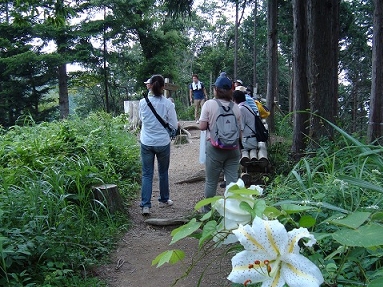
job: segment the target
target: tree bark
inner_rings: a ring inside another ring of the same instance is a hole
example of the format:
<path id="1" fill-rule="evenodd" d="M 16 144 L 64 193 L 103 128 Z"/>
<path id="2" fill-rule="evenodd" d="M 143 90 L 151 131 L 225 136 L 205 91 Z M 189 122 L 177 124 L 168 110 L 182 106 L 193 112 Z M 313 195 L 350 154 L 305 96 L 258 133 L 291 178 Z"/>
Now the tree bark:
<path id="1" fill-rule="evenodd" d="M 274 105 L 277 100 L 277 92 L 278 88 L 277 81 L 277 73 L 278 69 L 277 62 L 277 0 L 268 0 L 268 36 L 267 40 L 268 54 L 268 64 L 267 95 L 266 99 L 267 105 L 270 110 L 270 115 L 267 120 L 270 133 L 275 130 L 275 123 L 274 116 L 275 110 Z"/>
<path id="2" fill-rule="evenodd" d="M 318 142 L 319 139 L 324 136 L 332 138 L 333 130 L 330 126 L 325 124 L 321 118 L 322 117 L 334 123 L 337 112 L 338 86 L 338 52 L 339 18 L 339 10 L 340 0 L 308 0 L 307 15 L 309 32 L 308 37 L 308 49 L 309 87 L 311 103 L 311 124 L 310 135 L 313 144 Z"/>
<path id="3" fill-rule="evenodd" d="M 292 97 L 293 105 L 293 121 L 294 125 L 293 138 L 293 142 L 291 150 L 293 158 L 296 160 L 301 157 L 306 146 L 307 141 L 306 141 L 309 130 L 309 95 L 308 90 L 307 67 L 307 21 L 306 14 L 307 0 L 293 0 L 294 35 L 293 42 L 293 82 L 292 87 L 293 99 Z"/>
<path id="4" fill-rule="evenodd" d="M 383 144 L 383 139 L 381 138 L 383 134 L 383 70 L 382 72 L 383 63 L 383 0 L 374 0 L 373 32 L 372 62 L 372 80 L 370 104 L 370 109 L 368 130 L 368 134 L 367 134 L 369 142 L 374 142 L 377 144 Z"/>
<path id="5" fill-rule="evenodd" d="M 234 80 L 237 80 L 237 74 L 238 58 L 237 60 L 238 54 L 238 22 L 239 14 L 239 5 L 238 1 L 236 1 L 235 6 L 236 11 L 235 12 L 235 25 L 234 44 Z"/>
<path id="6" fill-rule="evenodd" d="M 58 67 L 58 72 L 59 92 L 59 102 L 60 118 L 63 119 L 67 118 L 69 114 L 69 101 L 68 94 L 67 77 L 67 73 L 66 64 L 64 63 Z"/>
<path id="7" fill-rule="evenodd" d="M 254 3 L 254 8 L 253 15 L 254 19 L 253 32 L 254 41 L 253 42 L 253 95 L 256 96 L 256 92 L 258 92 L 254 90 L 257 89 L 257 47 L 256 43 L 257 35 L 257 16 L 258 4 L 258 0 L 255 0 Z"/>

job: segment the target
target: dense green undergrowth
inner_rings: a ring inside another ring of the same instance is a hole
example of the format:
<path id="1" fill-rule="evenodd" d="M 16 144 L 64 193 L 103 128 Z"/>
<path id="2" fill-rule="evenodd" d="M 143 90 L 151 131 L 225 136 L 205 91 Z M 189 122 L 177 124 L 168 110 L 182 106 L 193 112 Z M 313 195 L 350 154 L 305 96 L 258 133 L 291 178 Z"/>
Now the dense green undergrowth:
<path id="1" fill-rule="evenodd" d="M 101 282 L 91 276 L 92 267 L 101 262 L 113 247 L 121 232 L 128 228 L 128 220 L 125 213 L 110 214 L 105 206 L 92 198 L 92 186 L 104 183 L 113 183 L 117 184 L 126 204 L 137 195 L 140 179 L 139 148 L 136 137 L 123 130 L 127 120 L 122 116 L 114 118 L 106 114 L 93 114 L 87 118 L 40 124 L 25 121 L 24 125 L 1 131 L 0 140 L 0 286 L 104 286 Z M 289 142 L 283 140 L 284 134 L 268 148 L 269 156 L 276 171 L 267 187 L 263 198 L 264 204 L 256 204 L 252 213 L 263 214 L 258 208 L 268 206 L 269 216 L 282 222 L 288 230 L 304 226 L 316 235 L 318 244 L 304 254 L 320 268 L 325 280 L 325 286 L 363 286 L 376 287 L 383 282 L 382 260 L 383 184 L 383 147 L 363 144 L 334 126 L 339 132 L 336 141 L 322 144 L 321 148 L 295 165 L 288 161 Z M 209 226 L 201 221 L 198 226 Z M 204 240 L 211 238 L 205 233 Z"/>
<path id="2" fill-rule="evenodd" d="M 123 117 L 113 118 L 106 114 L 94 114 L 85 119 L 75 119 L 36 125 L 32 122 L 25 122 L 23 126 L 15 126 L 7 131 L 2 130 L 0 141 L 0 286 L 102 286 L 100 282 L 88 276 L 89 269 L 104 257 L 113 246 L 118 235 L 129 226 L 125 213 L 110 214 L 104 204 L 92 198 L 92 186 L 107 183 L 117 184 L 125 202 L 136 195 L 139 186 L 140 174 L 139 148 L 136 137 L 129 134 L 123 128 L 125 121 Z"/>
<path id="3" fill-rule="evenodd" d="M 192 219 L 185 225 L 173 230 L 171 244 L 190 236 L 198 240 L 200 249 L 193 256 L 193 263 L 211 254 L 212 249 L 223 248 L 222 254 L 234 258 L 242 251 L 240 259 L 233 260 L 237 266 L 232 271 L 233 287 L 287 286 L 291 281 L 296 286 L 307 287 L 302 282 L 306 282 L 307 265 L 302 265 L 298 268 L 288 263 L 289 268 L 283 269 L 281 263 L 288 258 L 289 253 L 298 252 L 306 257 L 318 267 L 323 277 L 320 281 L 312 280 L 309 286 L 366 287 L 383 287 L 383 147 L 365 144 L 348 134 L 338 127 L 331 124 L 336 131 L 336 139 L 331 142 L 325 140 L 317 150 L 311 151 L 296 164 L 286 163 L 288 156 L 288 144 L 281 139 L 269 147 L 270 158 L 278 171 L 265 188 L 263 195 L 259 198 L 257 189 L 247 189 L 239 182 L 226 190 L 225 195 L 201 200 L 196 205 L 196 210 L 207 204 L 212 204 L 212 212 Z M 273 238 L 276 233 L 270 229 L 262 229 L 258 228 L 259 218 L 282 223 L 288 232 L 301 232 L 306 228 L 316 239 L 316 244 L 308 248 L 303 248 L 305 241 L 299 241 L 299 250 L 287 249 L 278 249 L 282 245 L 283 240 Z M 172 249 L 159 254 L 153 261 L 153 265 L 161 266 L 165 263 L 175 263 L 183 259 L 185 254 L 182 250 Z M 237 236 L 242 234 L 242 244 L 234 243 L 232 236 Z M 256 255 L 260 256 L 268 269 L 262 267 Z M 225 245 L 224 238 L 231 240 L 231 245 Z M 203 271 L 196 286 L 200 286 L 200 282 L 205 273 Z M 239 224 L 247 226 L 246 235 L 243 227 L 238 228 Z M 248 232 L 250 226 L 254 233 Z"/>
<path id="4" fill-rule="evenodd" d="M 383 233 L 383 147 L 365 144 L 333 125 L 337 132 L 337 138 L 332 142 L 323 142 L 320 148 L 309 156 L 301 159 L 287 175 L 277 175 L 267 189 L 266 202 L 282 211 L 276 217 L 288 228 L 306 227 L 316 236 L 318 243 L 312 251 L 306 254 L 320 269 L 325 279 L 323 286 L 335 286 L 342 287 L 365 286 L 372 287 L 383 286 L 383 242 L 381 234 Z"/>

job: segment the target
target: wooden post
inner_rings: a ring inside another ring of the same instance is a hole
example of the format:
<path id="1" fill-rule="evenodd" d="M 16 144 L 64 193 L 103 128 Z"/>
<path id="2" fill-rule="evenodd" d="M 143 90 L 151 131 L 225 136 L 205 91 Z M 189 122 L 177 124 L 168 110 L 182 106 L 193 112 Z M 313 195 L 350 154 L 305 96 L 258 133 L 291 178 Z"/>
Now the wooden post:
<path id="1" fill-rule="evenodd" d="M 92 188 L 93 192 L 93 196 L 94 200 L 100 201 L 102 203 L 106 206 L 111 213 L 115 213 L 117 211 L 123 211 L 123 201 L 118 189 L 117 185 L 113 184 L 102 184 L 104 185 L 95 186 Z"/>
<path id="2" fill-rule="evenodd" d="M 167 99 L 169 96 L 169 91 L 165 89 L 164 91 L 164 95 Z M 165 84 L 168 84 L 169 82 L 169 78 L 165 78 L 164 81 L 165 79 Z"/>

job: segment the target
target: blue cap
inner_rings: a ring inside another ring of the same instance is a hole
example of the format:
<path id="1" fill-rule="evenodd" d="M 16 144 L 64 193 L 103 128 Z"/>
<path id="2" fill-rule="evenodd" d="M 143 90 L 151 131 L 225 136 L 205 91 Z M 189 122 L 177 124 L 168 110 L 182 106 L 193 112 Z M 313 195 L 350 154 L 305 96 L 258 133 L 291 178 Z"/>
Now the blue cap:
<path id="1" fill-rule="evenodd" d="M 232 88 L 232 81 L 227 77 L 226 72 L 222 72 L 218 78 L 216 80 L 214 84 L 215 87 L 224 89 L 229 90 Z"/>

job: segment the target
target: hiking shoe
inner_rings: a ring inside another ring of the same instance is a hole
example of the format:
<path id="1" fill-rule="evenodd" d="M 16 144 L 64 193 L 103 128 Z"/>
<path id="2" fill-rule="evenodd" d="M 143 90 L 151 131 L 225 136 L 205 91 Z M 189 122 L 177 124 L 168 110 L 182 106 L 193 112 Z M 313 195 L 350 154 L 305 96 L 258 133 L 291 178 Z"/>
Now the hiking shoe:
<path id="1" fill-rule="evenodd" d="M 142 213 L 141 211 L 142 215 L 144 215 L 145 216 L 150 214 L 150 208 L 148 207 L 143 207 L 142 209 Z"/>
<path id="2" fill-rule="evenodd" d="M 159 206 L 160 208 L 172 206 L 173 205 L 173 201 L 169 199 L 169 200 L 166 201 L 168 202 L 159 202 Z"/>

